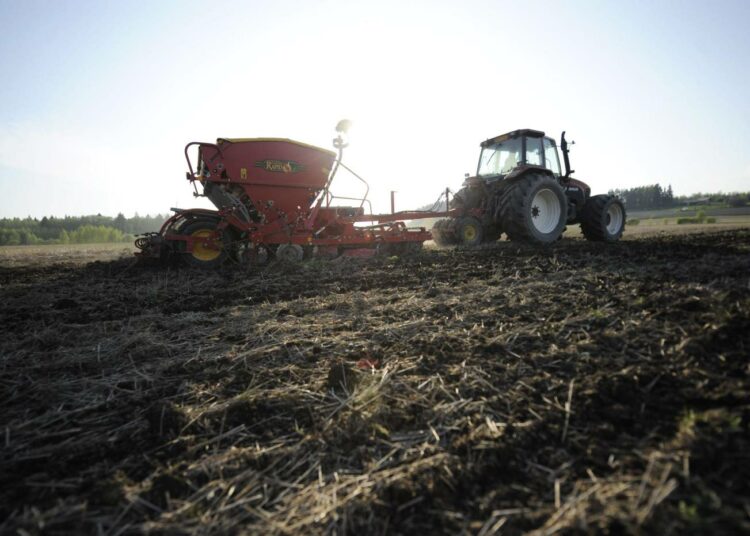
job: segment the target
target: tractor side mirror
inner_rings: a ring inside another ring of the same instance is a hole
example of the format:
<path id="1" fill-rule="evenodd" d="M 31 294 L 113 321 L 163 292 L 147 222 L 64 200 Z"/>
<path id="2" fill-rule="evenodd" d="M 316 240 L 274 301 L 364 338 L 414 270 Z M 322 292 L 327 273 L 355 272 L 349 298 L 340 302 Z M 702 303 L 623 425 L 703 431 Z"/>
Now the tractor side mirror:
<path id="1" fill-rule="evenodd" d="M 569 154 L 569 150 L 568 146 L 576 143 L 574 141 L 568 142 L 565 138 L 565 131 L 563 131 L 561 135 L 561 141 L 560 145 L 563 155 L 563 159 L 565 167 L 565 173 L 563 177 L 566 181 L 574 171 L 570 167 Z"/>

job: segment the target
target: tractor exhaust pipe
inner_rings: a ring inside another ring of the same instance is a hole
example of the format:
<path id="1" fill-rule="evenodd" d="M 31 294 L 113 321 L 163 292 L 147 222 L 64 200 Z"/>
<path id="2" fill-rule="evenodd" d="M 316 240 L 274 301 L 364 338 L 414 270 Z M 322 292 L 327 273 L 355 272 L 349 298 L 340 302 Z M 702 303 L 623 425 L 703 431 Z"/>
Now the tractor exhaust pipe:
<path id="1" fill-rule="evenodd" d="M 561 135 L 561 142 L 560 144 L 563 155 L 564 164 L 565 168 L 565 174 L 563 178 L 568 179 L 573 172 L 575 171 L 570 169 L 569 152 L 568 143 L 565 138 L 565 131 L 563 131 Z M 572 145 L 576 142 L 571 142 Z"/>

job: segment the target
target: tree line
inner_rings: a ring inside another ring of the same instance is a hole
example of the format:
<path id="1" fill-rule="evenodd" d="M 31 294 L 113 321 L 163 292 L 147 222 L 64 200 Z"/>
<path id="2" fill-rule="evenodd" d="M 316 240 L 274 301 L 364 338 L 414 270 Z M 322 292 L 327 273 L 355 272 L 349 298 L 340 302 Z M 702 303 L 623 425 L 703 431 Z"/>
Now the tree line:
<path id="1" fill-rule="evenodd" d="M 168 215 L 140 216 L 136 213 L 132 218 L 127 218 L 121 213 L 114 217 L 100 215 L 76 216 L 32 218 L 0 218 L 0 245 L 18 245 L 126 242 L 133 240 L 135 234 L 159 230 Z"/>
<path id="2" fill-rule="evenodd" d="M 750 201 L 750 193 L 746 192 L 719 193 L 698 193 L 682 196 L 674 196 L 671 185 L 664 189 L 659 183 L 643 186 L 626 189 L 617 189 L 608 191 L 610 195 L 615 195 L 621 198 L 628 209 L 633 210 L 668 208 L 683 205 L 703 199 L 707 203 L 722 203 L 732 206 L 738 207 L 747 205 Z"/>
<path id="3" fill-rule="evenodd" d="M 642 186 L 626 189 L 616 189 L 609 192 L 610 195 L 614 195 L 622 199 L 627 208 L 632 210 L 645 209 L 667 208 L 675 205 L 675 197 L 670 184 L 665 190 L 658 182 L 657 184 Z"/>

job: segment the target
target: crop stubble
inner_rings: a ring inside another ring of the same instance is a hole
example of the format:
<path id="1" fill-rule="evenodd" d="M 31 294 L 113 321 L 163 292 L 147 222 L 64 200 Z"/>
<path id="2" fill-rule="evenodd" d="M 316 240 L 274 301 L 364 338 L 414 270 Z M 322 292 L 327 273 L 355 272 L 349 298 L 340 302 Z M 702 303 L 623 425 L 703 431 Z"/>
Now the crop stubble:
<path id="1" fill-rule="evenodd" d="M 210 273 L 132 265 L 130 259 L 85 265 L 0 268 L 2 326 L 0 493 L 0 530 L 107 533 L 169 532 L 256 533 L 496 533 L 596 531 L 670 533 L 749 530 L 749 460 L 750 230 L 687 236 L 644 238 L 608 246 L 570 240 L 542 252 L 502 242 L 490 250 L 431 250 L 412 257 L 271 266 L 257 273 L 236 268 Z"/>

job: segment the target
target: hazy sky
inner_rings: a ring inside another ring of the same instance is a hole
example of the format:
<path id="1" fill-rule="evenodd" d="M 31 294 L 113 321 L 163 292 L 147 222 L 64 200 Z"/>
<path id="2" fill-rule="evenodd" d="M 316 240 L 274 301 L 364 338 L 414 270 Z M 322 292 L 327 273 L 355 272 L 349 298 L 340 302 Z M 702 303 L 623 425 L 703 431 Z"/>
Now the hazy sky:
<path id="1" fill-rule="evenodd" d="M 517 128 L 538 128 L 558 138 L 563 129 L 576 141 L 571 157 L 578 178 L 587 181 L 595 192 L 656 182 L 671 184 L 676 192 L 750 190 L 750 1 L 609 2 L 563 1 L 285 1 L 141 2 L 0 0 L 0 65 L 4 78 L 0 88 L 0 217 L 167 212 L 170 207 L 207 206 L 192 198 L 182 151 L 188 140 L 212 141 L 219 137 L 287 137 L 329 148 L 335 123 L 344 116 L 355 122 L 345 162 L 369 181 L 376 210 L 388 208 L 388 190 L 396 190 L 399 209 L 432 202 L 447 185 L 458 190 L 465 172 L 475 172 L 480 140 Z"/>

